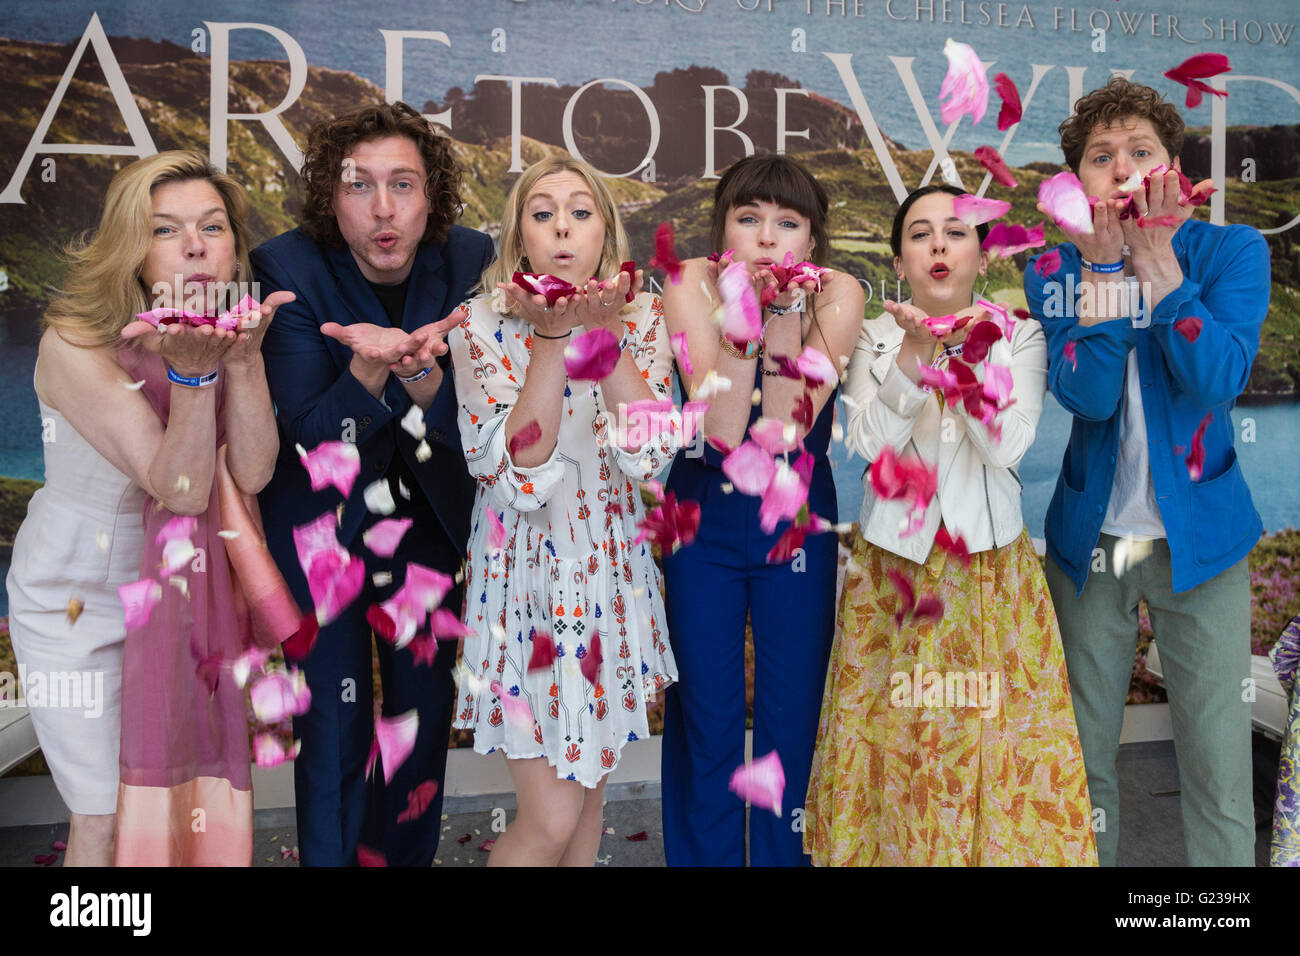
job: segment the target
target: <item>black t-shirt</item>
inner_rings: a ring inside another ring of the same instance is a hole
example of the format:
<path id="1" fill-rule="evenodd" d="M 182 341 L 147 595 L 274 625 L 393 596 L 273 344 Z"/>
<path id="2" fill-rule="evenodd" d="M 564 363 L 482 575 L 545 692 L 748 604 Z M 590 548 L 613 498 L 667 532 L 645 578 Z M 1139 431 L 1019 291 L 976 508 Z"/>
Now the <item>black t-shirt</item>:
<path id="1" fill-rule="evenodd" d="M 426 510 L 430 507 L 410 467 L 399 450 L 393 456 L 385 476 L 388 480 L 399 514 L 406 513 L 414 509 Z M 409 278 L 400 283 L 385 285 L 367 281 L 383 308 L 393 328 L 401 328 L 403 313 L 409 285 Z M 402 486 L 412 494 L 409 501 L 401 496 Z M 393 427 L 401 427 L 396 422 Z"/>

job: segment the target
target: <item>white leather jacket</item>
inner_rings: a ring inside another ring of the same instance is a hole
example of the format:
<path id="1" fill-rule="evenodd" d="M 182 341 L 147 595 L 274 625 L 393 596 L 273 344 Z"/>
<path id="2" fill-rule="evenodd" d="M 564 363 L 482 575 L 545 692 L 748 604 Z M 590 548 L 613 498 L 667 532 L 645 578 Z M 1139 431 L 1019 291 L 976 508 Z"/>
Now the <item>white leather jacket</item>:
<path id="1" fill-rule="evenodd" d="M 1000 340 L 991 347 L 989 361 L 1012 368 L 1014 404 L 1000 415 L 1001 441 L 993 441 L 984 425 L 961 408 L 941 407 L 935 393 L 913 383 L 895 364 L 904 334 L 889 313 L 865 322 L 850 362 L 844 392 L 848 421 L 844 440 L 849 450 L 872 462 L 884 447 L 891 446 L 901 458 L 912 454 L 938 470 L 938 491 L 927 510 L 923 527 L 908 537 L 899 537 L 910 505 L 905 500 L 878 500 L 864 474 L 865 491 L 859 517 L 861 534 L 870 542 L 915 562 L 925 562 L 942 519 L 953 536 L 962 536 L 971 554 L 1013 543 L 1023 528 L 1020 481 L 1016 468 L 1033 441 L 1045 394 L 1047 378 L 1047 343 L 1040 323 L 1032 319 L 1016 319 L 1011 342 Z M 982 380 L 983 365 L 976 372 Z M 946 357 L 938 367 L 946 368 Z"/>

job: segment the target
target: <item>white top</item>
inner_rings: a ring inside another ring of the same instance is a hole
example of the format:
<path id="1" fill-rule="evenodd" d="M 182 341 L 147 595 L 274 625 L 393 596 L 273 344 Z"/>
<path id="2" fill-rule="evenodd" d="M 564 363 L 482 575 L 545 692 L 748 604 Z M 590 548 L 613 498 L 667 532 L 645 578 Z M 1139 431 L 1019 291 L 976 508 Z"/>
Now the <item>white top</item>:
<path id="1" fill-rule="evenodd" d="M 569 381 L 557 443 L 548 461 L 532 468 L 515 466 L 505 442 L 505 423 L 524 381 L 530 356 L 532 327 L 524 320 L 495 311 L 493 297 L 482 294 L 466 304 L 467 317 L 448 334 L 460 410 L 459 428 L 470 473 L 479 481 L 468 548 L 464 622 L 475 633 L 466 639 L 463 662 L 474 678 L 461 677 L 455 726 L 475 730 L 475 751 L 486 754 L 497 748 L 516 758 L 545 756 L 561 776 L 592 787 L 617 764 L 623 744 L 649 735 L 645 702 L 677 678 L 676 666 L 668 645 L 660 577 L 648 540 L 633 545 L 644 510 L 637 482 L 650 480 L 670 463 L 680 443 L 680 415 L 673 413 L 671 427 L 630 453 L 612 441 L 619 417 L 607 409 L 597 382 Z M 657 398 L 671 399 L 672 351 L 660 300 L 643 292 L 623 311 L 631 353 Z M 499 680 L 507 694 L 528 701 L 533 727 L 512 724 L 501 701 L 481 681 Z M 533 629 L 551 632 L 559 655 L 552 665 L 529 673 Z M 594 686 L 581 673 L 580 664 L 598 633 L 602 659 Z M 502 519 L 506 541 L 498 553 L 491 553 L 489 507 Z"/>
<path id="2" fill-rule="evenodd" d="M 1143 541 L 1164 538 L 1166 533 L 1156 500 L 1151 472 L 1148 442 L 1136 348 L 1128 352 L 1125 374 L 1125 385 L 1116 468 L 1102 533 Z M 1120 317 L 1131 317 L 1137 306 L 1137 277 L 1126 277 L 1126 294 L 1121 298 Z"/>
<path id="3" fill-rule="evenodd" d="M 985 426 L 960 407 L 940 406 L 936 393 L 912 382 L 895 364 L 904 334 L 890 314 L 865 322 L 850 362 L 843 395 L 848 413 L 845 442 L 848 449 L 873 462 L 885 447 L 892 447 L 901 458 L 912 454 L 938 470 L 938 490 L 927 510 L 922 528 L 909 536 L 899 537 L 911 505 L 904 500 L 878 500 L 864 475 L 864 495 L 859 517 L 861 535 L 870 542 L 919 564 L 927 559 L 942 520 L 954 537 L 961 535 L 971 553 L 1002 547 L 1014 541 L 1022 529 L 1021 484 L 1015 469 L 1033 441 L 1046 390 L 1048 350 L 1040 322 L 1030 319 L 1016 319 L 1011 342 L 1000 338 L 991 348 L 987 360 L 1012 369 L 1014 403 L 998 417 L 1002 439 L 995 442 Z M 940 358 L 937 367 L 946 370 L 948 357 Z M 983 365 L 975 371 L 982 381 Z"/>

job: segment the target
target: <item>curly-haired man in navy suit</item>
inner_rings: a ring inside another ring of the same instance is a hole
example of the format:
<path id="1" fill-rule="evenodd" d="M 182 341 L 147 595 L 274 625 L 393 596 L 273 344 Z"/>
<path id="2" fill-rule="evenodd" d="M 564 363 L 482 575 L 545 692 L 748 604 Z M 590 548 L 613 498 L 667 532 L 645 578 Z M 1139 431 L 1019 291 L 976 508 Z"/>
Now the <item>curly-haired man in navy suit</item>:
<path id="1" fill-rule="evenodd" d="M 365 772 L 374 734 L 370 608 L 402 585 L 409 561 L 455 576 L 464 556 L 474 492 L 459 443 L 455 396 L 443 338 L 455 311 L 494 256 L 489 236 L 454 224 L 460 212 L 460 171 L 447 140 L 406 103 L 365 106 L 312 128 L 302 173 L 306 193 L 301 226 L 254 249 L 251 260 L 264 292 L 287 288 L 298 298 L 280 310 L 262 348 L 282 442 L 275 475 L 260 497 L 269 547 L 301 606 L 313 606 L 293 539 L 293 528 L 335 511 L 342 497 L 330 489 L 314 493 L 296 448 L 311 450 L 327 440 L 354 442 L 362 468 L 339 516 L 338 542 L 366 563 L 366 580 L 360 596 L 323 628 L 302 664 L 313 697 L 309 712 L 294 719 L 294 733 L 303 745 L 295 763 L 296 805 L 303 865 L 353 865 L 361 847 L 381 853 L 391 865 L 430 865 L 437 846 L 443 779 L 454 689 L 451 676 L 455 644 L 442 644 L 430 662 L 426 642 L 399 648 L 378 639 L 384 717 L 418 712 L 416 749 L 400 766 Z M 375 482 L 386 482 L 397 509 L 388 517 L 412 520 L 392 558 L 381 558 L 362 545 L 362 534 L 385 516 L 367 510 L 363 491 Z M 438 795 L 422 814 L 399 821 L 418 786 L 435 781 Z M 414 405 L 423 411 L 426 448 L 400 424 Z M 462 591 L 455 585 L 443 604 L 458 617 Z"/>

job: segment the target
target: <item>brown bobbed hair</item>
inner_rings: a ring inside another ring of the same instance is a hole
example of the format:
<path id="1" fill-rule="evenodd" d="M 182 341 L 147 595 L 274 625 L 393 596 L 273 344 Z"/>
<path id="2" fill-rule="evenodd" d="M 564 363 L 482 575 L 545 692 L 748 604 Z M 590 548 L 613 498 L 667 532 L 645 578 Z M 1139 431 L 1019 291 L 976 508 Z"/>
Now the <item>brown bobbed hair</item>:
<path id="1" fill-rule="evenodd" d="M 766 201 L 799 213 L 809 220 L 813 243 L 812 261 L 824 265 L 829 251 L 827 224 L 829 201 L 825 190 L 813 175 L 800 163 L 783 155 L 757 154 L 735 162 L 723 175 L 715 187 L 711 235 L 711 245 L 714 252 L 725 252 L 724 239 L 728 212 L 735 207 L 758 201 Z"/>
<path id="2" fill-rule="evenodd" d="M 1121 76 L 1114 76 L 1106 85 L 1083 96 L 1076 102 L 1074 114 L 1062 123 L 1058 130 L 1066 163 L 1077 175 L 1089 136 L 1100 126 L 1110 126 L 1119 121 L 1136 118 L 1149 120 L 1172 161 L 1180 154 L 1185 125 L 1175 106 L 1164 100 L 1155 89 L 1135 83 Z"/>
<path id="3" fill-rule="evenodd" d="M 210 184 L 221 198 L 235 242 L 237 279 L 252 280 L 252 271 L 249 260 L 250 238 L 246 222 L 247 205 L 242 186 L 195 151 L 171 150 L 137 160 L 122 168 L 110 182 L 100 223 L 94 233 L 71 244 L 65 252 L 70 266 L 62 286 L 45 313 L 44 324 L 75 345 L 93 347 L 117 344 L 122 328 L 151 306 L 152 290 L 144 288 L 140 275 L 152 242 L 153 194 L 161 185 L 200 179 Z"/>
<path id="4" fill-rule="evenodd" d="M 450 140 L 436 132 L 430 123 L 415 109 L 403 102 L 365 106 L 314 126 L 310 131 L 301 173 L 305 192 L 301 229 L 308 237 L 328 246 L 337 247 L 343 244 L 333 207 L 335 189 L 341 178 L 344 159 L 360 142 L 403 135 L 414 142 L 422 158 L 426 173 L 425 191 L 431 209 L 421 243 L 443 242 L 461 212 L 461 169 L 453 154 Z"/>

